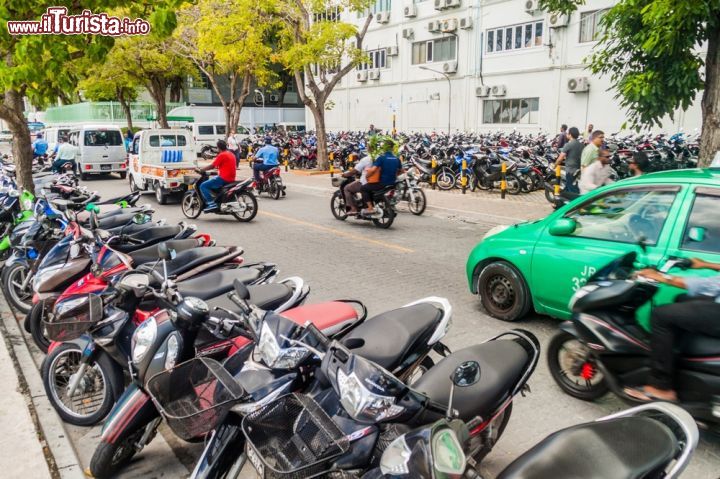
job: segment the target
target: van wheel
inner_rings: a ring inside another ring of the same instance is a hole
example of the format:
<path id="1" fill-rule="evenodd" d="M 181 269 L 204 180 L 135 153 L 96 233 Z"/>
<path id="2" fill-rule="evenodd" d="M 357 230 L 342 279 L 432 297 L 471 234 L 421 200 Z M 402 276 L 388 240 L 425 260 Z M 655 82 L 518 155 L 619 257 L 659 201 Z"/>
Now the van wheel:
<path id="1" fill-rule="evenodd" d="M 140 191 L 141 189 L 137 184 L 134 179 L 133 175 L 129 175 L 129 185 L 131 193 L 135 193 Z"/>
<path id="2" fill-rule="evenodd" d="M 119 176 L 121 180 L 125 180 L 127 176 L 127 172 L 121 172 L 120 171 Z"/>
<path id="3" fill-rule="evenodd" d="M 155 194 L 157 202 L 161 205 L 163 205 L 167 204 L 168 196 L 169 195 L 165 192 L 160 183 L 157 183 L 155 187 Z"/>

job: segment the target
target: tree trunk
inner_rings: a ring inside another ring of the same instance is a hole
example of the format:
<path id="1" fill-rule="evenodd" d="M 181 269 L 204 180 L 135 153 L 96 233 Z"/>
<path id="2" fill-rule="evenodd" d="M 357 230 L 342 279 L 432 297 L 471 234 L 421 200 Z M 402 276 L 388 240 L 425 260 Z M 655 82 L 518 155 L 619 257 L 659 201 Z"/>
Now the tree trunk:
<path id="1" fill-rule="evenodd" d="M 327 137 L 324 114 L 324 110 L 313 105 L 310 109 L 314 117 L 317 142 L 317 166 L 320 171 L 328 170 L 330 165 L 328 155 Z"/>
<path id="2" fill-rule="evenodd" d="M 702 100 L 702 131 L 700 149 L 699 165 L 704 167 L 709 165 L 720 150 L 720 27 L 715 27 L 709 37 L 708 42 L 708 50 L 705 65 L 705 85 Z"/>
<path id="3" fill-rule="evenodd" d="M 118 91 L 118 100 L 124 113 L 126 117 L 127 126 L 129 131 L 133 130 L 132 118 L 132 114 L 130 106 L 130 102 L 125 98 L 124 92 L 121 87 Z"/>
<path id="4" fill-rule="evenodd" d="M 161 128 L 170 128 L 167 119 L 166 93 L 167 87 L 167 83 L 159 78 L 151 78 L 147 84 L 148 90 L 156 105 L 157 114 L 156 115 L 156 120 Z"/>
<path id="5" fill-rule="evenodd" d="M 3 106 L 0 109 L 0 117 L 7 122 L 9 128 L 13 135 L 12 150 L 14 162 L 16 166 L 16 177 L 18 185 L 35 194 L 32 173 L 32 164 L 33 156 L 30 132 L 25 118 L 23 114 L 23 106 L 22 95 L 18 92 L 14 90 L 5 91 Z"/>

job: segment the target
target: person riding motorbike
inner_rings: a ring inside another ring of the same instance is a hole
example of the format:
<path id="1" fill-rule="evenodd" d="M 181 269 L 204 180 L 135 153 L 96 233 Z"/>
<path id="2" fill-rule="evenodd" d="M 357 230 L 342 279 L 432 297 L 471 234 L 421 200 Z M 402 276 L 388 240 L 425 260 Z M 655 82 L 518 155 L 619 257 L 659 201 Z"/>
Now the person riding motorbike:
<path id="1" fill-rule="evenodd" d="M 652 312 L 650 340 L 651 352 L 651 378 L 649 384 L 637 389 L 628 389 L 624 391 L 633 398 L 643 401 L 661 400 L 670 401 L 677 401 L 677 393 L 673 388 L 673 378 L 675 358 L 673 351 L 677 339 L 683 332 L 692 332 L 720 338 L 720 321 L 716 321 L 720 314 L 720 274 L 707 277 L 684 277 L 668 275 L 653 269 L 644 269 L 637 272 L 638 276 L 687 290 L 687 295 L 681 295 L 679 302 L 656 307 Z M 712 263 L 693 257 L 689 267 L 693 269 L 708 269 L 720 272 L 720 264 Z"/>
<path id="2" fill-rule="evenodd" d="M 33 151 L 33 159 L 41 157 L 47 153 L 48 147 L 48 143 L 43 137 L 42 133 L 37 133 L 36 140 L 32 143 Z"/>
<path id="3" fill-rule="evenodd" d="M 218 140 L 217 145 L 219 152 L 213 163 L 198 169 L 201 171 L 207 171 L 213 169 L 218 169 L 218 175 L 206 181 L 200 185 L 200 191 L 205 201 L 206 206 L 203 212 L 209 212 L 214 210 L 218 207 L 215 201 L 213 190 L 218 190 L 227 184 L 235 181 L 236 177 L 236 160 L 234 155 L 227 149 L 227 143 L 223 140 Z"/>
<path id="4" fill-rule="evenodd" d="M 257 185 L 261 185 L 260 171 L 267 171 L 279 165 L 278 159 L 279 157 L 279 149 L 272 145 L 272 139 L 269 137 L 265 137 L 265 145 L 256 152 L 254 156 L 255 161 L 253 165 L 253 172 L 255 181 Z"/>
<path id="5" fill-rule="evenodd" d="M 355 194 L 361 191 L 361 187 L 367 183 L 366 170 L 372 163 L 370 156 L 366 156 L 358 162 L 348 171 L 342 174 L 342 178 L 351 178 L 355 177 L 359 174 L 360 178 L 345 186 L 343 191 L 344 191 L 345 202 L 346 208 L 349 214 L 358 214 L 354 199 Z"/>
<path id="6" fill-rule="evenodd" d="M 62 136 L 58 138 L 58 142 L 53 153 L 54 157 L 54 160 L 52 164 L 52 171 L 55 173 L 60 173 L 61 169 L 65 164 L 70 163 L 72 166 L 72 171 L 75 172 L 77 168 L 75 158 L 77 151 L 76 147 L 68 142 L 66 137 Z"/>
<path id="7" fill-rule="evenodd" d="M 400 161 L 393 153 L 395 142 L 390 138 L 385 138 L 381 143 L 381 148 L 382 154 L 378 156 L 370 167 L 366 168 L 365 172 L 368 184 L 362 185 L 361 190 L 363 201 L 368 207 L 361 212 L 365 215 L 374 215 L 373 192 L 395 184 L 397 177 L 402 171 L 402 165 Z"/>

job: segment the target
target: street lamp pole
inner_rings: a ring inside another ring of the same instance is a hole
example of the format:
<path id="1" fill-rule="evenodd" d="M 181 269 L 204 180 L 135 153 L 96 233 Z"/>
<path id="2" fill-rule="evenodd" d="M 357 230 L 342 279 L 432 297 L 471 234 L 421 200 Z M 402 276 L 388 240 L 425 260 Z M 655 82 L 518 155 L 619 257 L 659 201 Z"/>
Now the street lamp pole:
<path id="1" fill-rule="evenodd" d="M 436 70 L 429 68 L 425 66 L 420 66 L 420 69 L 429 71 L 434 73 L 439 74 L 444 76 L 448 83 L 448 135 L 452 134 L 451 133 L 451 100 L 452 96 L 451 89 L 451 81 L 449 75 L 441 71 Z"/>
<path id="2" fill-rule="evenodd" d="M 265 113 L 265 98 L 264 93 L 260 90 L 255 88 L 254 92 L 261 95 L 262 101 L 262 113 L 263 129 L 263 133 L 265 133 L 266 116 Z"/>

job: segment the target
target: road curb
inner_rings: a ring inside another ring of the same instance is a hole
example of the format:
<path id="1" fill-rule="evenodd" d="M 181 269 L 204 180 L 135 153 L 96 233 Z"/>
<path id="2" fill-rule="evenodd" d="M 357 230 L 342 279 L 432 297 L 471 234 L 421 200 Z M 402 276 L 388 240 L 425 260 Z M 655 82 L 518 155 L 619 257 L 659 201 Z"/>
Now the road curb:
<path id="1" fill-rule="evenodd" d="M 20 382 L 27 384 L 27 390 L 24 394 L 29 402 L 36 432 L 40 443 L 44 450 L 48 467 L 53 478 L 68 479 L 85 479 L 84 473 L 64 425 L 47 398 L 38 366 L 34 360 L 28 344 L 28 338 L 20 326 L 15 313 L 8 305 L 3 295 L 0 293 L 0 315 L 2 319 L 1 327 L 9 340 L 10 352 L 16 360 L 14 366 Z"/>

